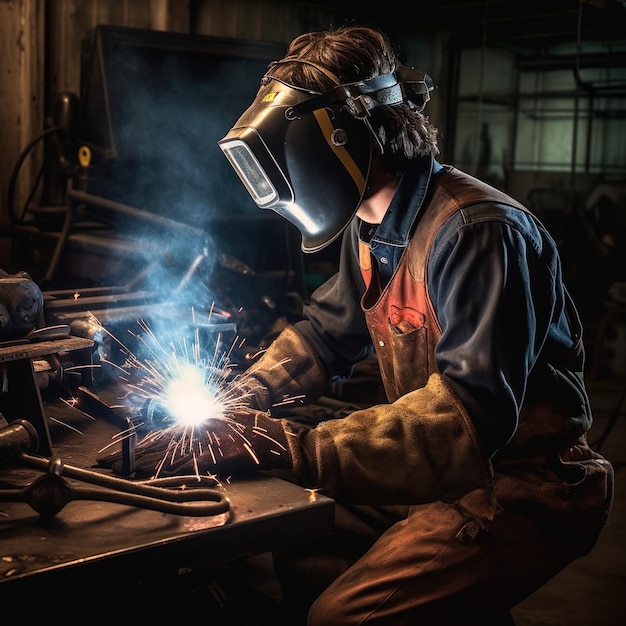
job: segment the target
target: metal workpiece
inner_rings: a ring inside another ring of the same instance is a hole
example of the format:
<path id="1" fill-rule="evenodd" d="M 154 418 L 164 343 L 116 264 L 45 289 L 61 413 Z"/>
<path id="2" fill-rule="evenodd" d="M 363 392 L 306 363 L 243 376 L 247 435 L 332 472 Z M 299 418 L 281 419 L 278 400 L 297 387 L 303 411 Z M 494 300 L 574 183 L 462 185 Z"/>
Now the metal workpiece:
<path id="1" fill-rule="evenodd" d="M 119 428 L 120 436 L 121 475 L 125 477 L 133 476 L 135 469 L 135 449 L 138 438 L 137 427 L 138 429 L 137 418 L 133 421 L 134 416 L 120 410 L 105 400 L 102 395 L 81 385 L 77 391 L 74 407 L 94 419 L 103 419 L 108 421 Z"/>
<path id="2" fill-rule="evenodd" d="M 222 486 L 230 510 L 214 515 L 184 515 L 108 501 L 72 501 L 53 518 L 43 519 L 25 502 L 0 502 L 0 595 L 24 588 L 50 590 L 49 585 L 79 583 L 96 579 L 104 592 L 122 588 L 134 578 L 162 571 L 215 566 L 329 533 L 333 523 L 333 500 L 274 477 L 258 475 L 237 479 Z"/>
<path id="3" fill-rule="evenodd" d="M 26 502 L 45 519 L 55 517 L 70 501 L 81 500 L 104 501 L 138 507 L 179 515 L 206 516 L 226 513 L 229 508 L 229 502 L 223 491 L 217 487 L 217 482 L 209 477 L 183 476 L 163 478 L 145 481 L 136 481 L 110 476 L 90 470 L 64 464 L 59 457 L 46 458 L 20 453 L 15 457 L 18 464 L 44 471 L 43 475 L 23 487 L 11 489 L 0 489 L 0 502 Z M 65 477 L 75 479 L 81 482 L 65 481 Z"/>

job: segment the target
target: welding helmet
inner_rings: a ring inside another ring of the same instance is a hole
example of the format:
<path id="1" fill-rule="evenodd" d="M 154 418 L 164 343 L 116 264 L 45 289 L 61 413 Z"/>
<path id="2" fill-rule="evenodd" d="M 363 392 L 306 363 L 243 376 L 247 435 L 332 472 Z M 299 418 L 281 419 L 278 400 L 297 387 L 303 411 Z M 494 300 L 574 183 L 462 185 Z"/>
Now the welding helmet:
<path id="1" fill-rule="evenodd" d="M 259 208 L 273 210 L 294 225 L 301 232 L 303 252 L 315 252 L 327 246 L 341 234 L 356 213 L 366 189 L 376 136 L 369 122 L 370 111 L 378 106 L 420 101 L 420 111 L 428 99 L 434 83 L 424 73 L 401 66 L 396 72 L 361 81 L 340 85 L 324 93 L 314 92 L 288 84 L 267 74 L 263 79 L 255 100 L 218 144 Z"/>

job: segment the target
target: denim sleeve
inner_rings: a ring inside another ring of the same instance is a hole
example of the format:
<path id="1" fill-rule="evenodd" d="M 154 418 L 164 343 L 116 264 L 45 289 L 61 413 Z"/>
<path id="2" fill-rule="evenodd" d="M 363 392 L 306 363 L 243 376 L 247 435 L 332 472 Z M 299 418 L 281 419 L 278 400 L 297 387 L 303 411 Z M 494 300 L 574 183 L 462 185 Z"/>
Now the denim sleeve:
<path id="1" fill-rule="evenodd" d="M 464 403 L 490 454 L 503 446 L 515 432 L 530 372 L 544 350 L 549 350 L 552 343 L 571 341 L 564 313 L 564 295 L 559 258 L 553 240 L 532 217 L 517 209 L 478 205 L 470 211 L 452 217 L 437 236 L 428 264 L 429 293 L 442 328 L 442 336 L 436 348 L 435 356 L 439 370 Z"/>
<path id="2" fill-rule="evenodd" d="M 366 288 L 359 268 L 356 229 L 355 223 L 345 231 L 341 247 L 339 271 L 314 291 L 309 302 L 304 308 L 304 320 L 296 323 L 296 327 L 315 350 L 331 374 L 331 380 L 344 380 L 349 378 L 355 365 L 369 356 L 373 349 L 360 302 Z"/>

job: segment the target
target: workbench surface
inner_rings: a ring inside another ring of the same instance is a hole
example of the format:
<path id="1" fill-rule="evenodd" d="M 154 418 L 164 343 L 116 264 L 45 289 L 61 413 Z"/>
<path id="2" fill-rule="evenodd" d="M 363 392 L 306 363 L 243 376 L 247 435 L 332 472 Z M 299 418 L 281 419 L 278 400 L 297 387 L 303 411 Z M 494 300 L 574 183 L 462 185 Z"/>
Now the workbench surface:
<path id="1" fill-rule="evenodd" d="M 0 598 L 23 585 L 30 589 L 58 583 L 74 584 L 94 577 L 118 585 L 198 566 L 208 566 L 264 552 L 328 532 L 332 528 L 334 504 L 332 500 L 276 477 L 259 473 L 215 486 L 217 493 L 227 498 L 227 511 L 218 514 L 202 515 L 175 514 L 126 504 L 96 500 L 71 500 L 49 520 L 41 516 L 26 502 L 13 502 L 0 498 Z M 107 474 L 108 470 L 94 467 L 99 452 L 119 430 L 119 426 L 104 419 L 96 419 L 61 401 L 44 404 L 55 456 L 66 465 Z M 46 473 L 11 461 L 0 466 L 0 494 L 26 487 Z M 85 483 L 61 476 L 71 486 Z M 190 486 L 198 482 L 196 478 L 190 478 Z"/>

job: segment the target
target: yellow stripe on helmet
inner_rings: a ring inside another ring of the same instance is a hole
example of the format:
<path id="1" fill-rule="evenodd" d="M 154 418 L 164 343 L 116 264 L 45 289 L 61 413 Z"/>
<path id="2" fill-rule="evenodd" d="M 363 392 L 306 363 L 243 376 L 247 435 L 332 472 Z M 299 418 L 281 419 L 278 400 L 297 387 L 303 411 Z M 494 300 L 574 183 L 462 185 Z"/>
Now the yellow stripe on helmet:
<path id="1" fill-rule="evenodd" d="M 332 133 L 334 129 L 328 113 L 325 109 L 318 109 L 313 111 L 315 117 L 329 146 L 339 159 L 354 181 L 360 193 L 364 192 L 365 186 L 365 179 L 362 172 L 356 164 L 347 150 L 344 146 L 339 146 L 332 142 Z"/>

